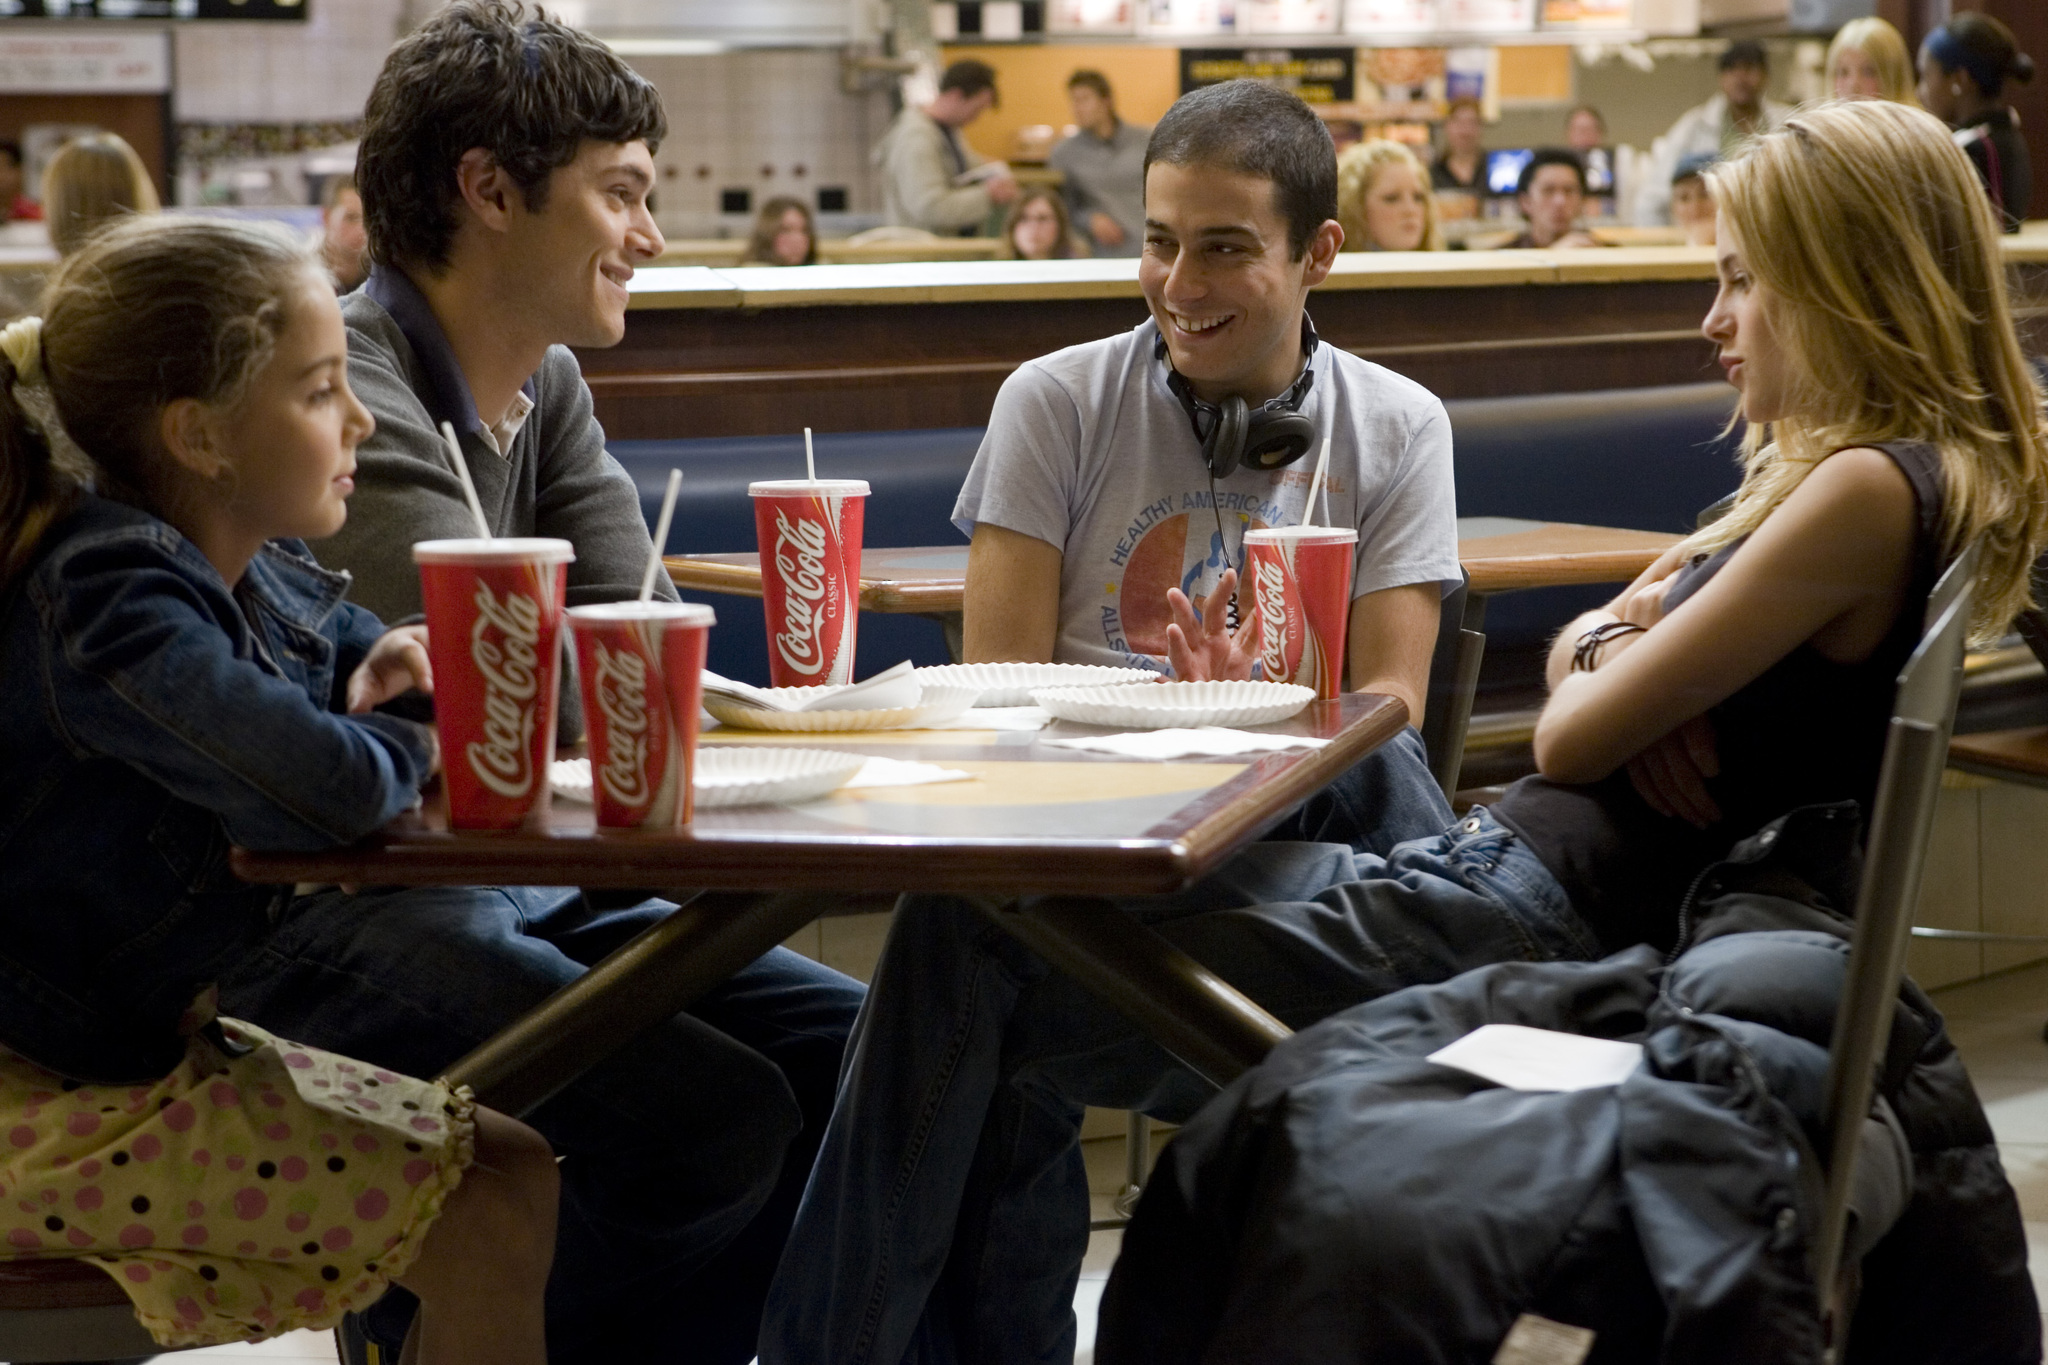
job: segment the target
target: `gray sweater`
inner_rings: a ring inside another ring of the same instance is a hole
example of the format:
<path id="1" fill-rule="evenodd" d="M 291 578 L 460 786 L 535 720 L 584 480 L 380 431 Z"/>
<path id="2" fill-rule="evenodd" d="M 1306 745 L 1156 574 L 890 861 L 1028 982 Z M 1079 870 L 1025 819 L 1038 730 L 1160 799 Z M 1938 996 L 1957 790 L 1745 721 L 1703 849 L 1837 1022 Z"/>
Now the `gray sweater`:
<path id="1" fill-rule="evenodd" d="M 535 405 L 503 458 L 478 434 L 484 429 L 446 339 L 419 292 L 402 275 L 379 268 L 364 287 L 341 300 L 348 337 L 350 386 L 376 419 L 376 431 L 357 451 L 356 487 L 343 530 L 312 547 L 321 564 L 353 574 L 350 599 L 393 622 L 421 611 L 420 582 L 410 550 L 417 540 L 474 536 L 474 524 L 437 428 L 443 419 L 453 421 L 486 516 L 497 536 L 555 536 L 572 542 L 577 558 L 568 568 L 568 601 L 572 606 L 635 597 L 651 543 L 633 481 L 609 454 L 577 361 L 566 347 L 553 346 L 525 390 Z M 665 576 L 656 576 L 657 594 L 674 599 Z"/>

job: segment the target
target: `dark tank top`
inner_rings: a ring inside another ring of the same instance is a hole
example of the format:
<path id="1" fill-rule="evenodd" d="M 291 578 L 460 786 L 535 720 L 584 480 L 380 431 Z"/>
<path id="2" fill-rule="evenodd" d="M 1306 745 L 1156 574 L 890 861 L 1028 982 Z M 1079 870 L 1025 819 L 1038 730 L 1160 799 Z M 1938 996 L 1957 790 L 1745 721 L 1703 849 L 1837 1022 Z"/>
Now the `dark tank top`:
<path id="1" fill-rule="evenodd" d="M 1897 442 L 1879 446 L 1906 475 L 1914 491 L 1918 513 L 1910 582 L 1890 631 L 1864 661 L 1842 665 L 1805 643 L 1709 711 L 1722 771 L 1706 783 L 1724 818 L 1706 830 L 1655 813 L 1637 793 L 1624 767 L 1600 782 L 1573 786 L 1533 776 L 1515 783 L 1492 809 L 1558 878 L 1573 906 L 1610 950 L 1641 942 L 1668 948 L 1675 938 L 1680 904 L 1697 875 L 1766 823 L 1801 805 L 1854 799 L 1870 812 L 1898 675 L 1921 637 L 1926 600 L 1942 567 L 1943 488 L 1938 451 L 1930 444 Z M 1715 575 L 1743 543 L 1738 541 L 1683 565 L 1667 597 L 1666 613 L 1677 609 Z"/>

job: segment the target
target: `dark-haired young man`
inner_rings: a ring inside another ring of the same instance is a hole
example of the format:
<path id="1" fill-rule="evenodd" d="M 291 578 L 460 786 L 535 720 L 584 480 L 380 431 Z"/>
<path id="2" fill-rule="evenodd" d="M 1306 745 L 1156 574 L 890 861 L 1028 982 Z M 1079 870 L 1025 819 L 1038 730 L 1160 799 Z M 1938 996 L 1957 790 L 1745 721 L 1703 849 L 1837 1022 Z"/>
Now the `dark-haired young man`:
<path id="1" fill-rule="evenodd" d="M 1144 233 L 1144 155 L 1151 129 L 1127 123 L 1117 115 L 1109 80 L 1097 70 L 1081 69 L 1069 76 L 1067 90 L 1076 131 L 1053 148 L 1046 163 L 1064 176 L 1063 189 L 1074 225 L 1088 236 L 1098 257 L 1135 257 L 1141 253 Z"/>
<path id="2" fill-rule="evenodd" d="M 1584 210 L 1587 186 L 1585 168 L 1577 153 L 1561 148 L 1537 149 L 1518 175 L 1517 202 L 1525 222 L 1524 232 L 1506 244 L 1509 249 L 1563 249 L 1596 247 L 1602 244 L 1577 222 Z"/>
<path id="3" fill-rule="evenodd" d="M 1418 385 L 1316 340 L 1304 307 L 1340 247 L 1334 147 L 1320 120 L 1295 96 L 1243 80 L 1184 95 L 1155 128 L 1147 151 L 1142 284 L 1152 318 L 1132 331 L 1031 361 L 1005 382 L 954 517 L 972 536 L 965 615 L 968 658 L 1152 664 L 1169 651 L 1169 590 L 1203 601 L 1209 620 L 1193 637 L 1221 618 L 1248 528 L 1302 523 L 1314 453 L 1278 470 L 1215 471 L 1203 447 L 1230 399 L 1267 414 L 1294 413 L 1331 445 L 1328 518 L 1359 529 L 1348 652 L 1351 687 L 1402 696 L 1419 719 L 1444 582 L 1459 579 L 1448 423 L 1441 403 Z M 1059 1362 L 1074 1352 L 1073 1292 L 1087 1238 L 1088 1192 L 1077 1140 L 1083 1104 L 1186 1118 L 1213 1092 L 1115 1011 L 1043 962 L 963 899 L 913 895 L 902 901 L 869 995 L 818 1163 L 769 1299 L 762 1365 L 896 1365 L 906 1359 Z M 1410 730 L 1289 821 L 1287 842 L 1261 843 L 1193 890 L 1123 907 L 1297 1028 L 1372 994 L 1373 930 L 1307 901 L 1352 870 L 1352 853 L 1442 832 L 1453 819 Z M 1176 663 L 1208 669 L 1199 637 Z"/>
<path id="4" fill-rule="evenodd" d="M 1763 95 L 1770 69 L 1767 48 L 1755 39 L 1741 39 L 1728 44 L 1716 61 L 1718 93 L 1681 115 L 1663 137 L 1654 143 L 1651 167 L 1643 177 L 1636 204 L 1636 222 L 1647 224 L 1669 222 L 1671 180 L 1678 163 L 1695 156 L 1724 157 L 1745 137 L 1764 134 L 1780 126 L 1792 109 Z"/>
<path id="5" fill-rule="evenodd" d="M 992 162 L 976 153 L 963 141 L 962 131 L 998 101 L 994 70 L 983 62 L 965 58 L 945 68 L 937 97 L 922 106 L 906 105 L 874 149 L 872 158 L 880 176 L 887 223 L 915 227 L 943 235 L 971 235 L 990 219 L 993 209 L 1009 204 L 1017 195 L 1016 181 L 1003 173 L 984 179 L 969 179 L 969 172 Z"/>
<path id="6" fill-rule="evenodd" d="M 609 456 L 570 345 L 612 345 L 622 337 L 628 279 L 663 244 L 646 204 L 664 118 L 656 91 L 592 38 L 510 4 L 457 0 L 395 46 L 370 96 L 358 168 L 374 271 L 344 302 L 351 388 L 376 416 L 377 431 L 359 447 L 349 530 L 318 546 L 323 563 L 353 572 L 352 596 L 391 620 L 418 610 L 419 586 L 409 547 L 420 539 L 475 534 L 437 427 L 450 420 L 496 534 L 560 536 L 575 543 L 571 603 L 632 597 L 651 547 L 632 482 Z M 616 1053 L 528 1117 L 562 1157 L 560 1232 L 547 1303 L 550 1360 L 610 1365 L 623 1361 L 749 1361 L 762 1300 L 822 1128 L 861 988 L 838 974 L 777 948 L 696 1006 Z M 570 888 L 380 888 L 352 895 L 332 886 L 296 897 L 280 918 L 274 938 L 225 985 L 229 1010 L 298 1038 L 417 1075 L 434 1075 L 672 910 L 666 902 L 602 905 Z M 396 1362 L 410 1316 L 409 1296 L 393 1290 L 344 1335 Z"/>

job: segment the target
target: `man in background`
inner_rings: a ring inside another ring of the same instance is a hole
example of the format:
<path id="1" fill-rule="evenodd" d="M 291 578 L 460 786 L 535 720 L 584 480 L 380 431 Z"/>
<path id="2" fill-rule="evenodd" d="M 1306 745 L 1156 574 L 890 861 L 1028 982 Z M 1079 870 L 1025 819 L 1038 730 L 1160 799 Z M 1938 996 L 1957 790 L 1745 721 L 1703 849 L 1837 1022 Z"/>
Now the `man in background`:
<path id="1" fill-rule="evenodd" d="M 1505 245 L 1509 248 L 1564 249 L 1600 246 L 1598 241 L 1577 224 L 1585 206 L 1586 184 L 1584 167 L 1575 153 L 1559 148 L 1538 149 L 1521 171 L 1517 187 L 1517 203 L 1527 226 L 1521 235 Z"/>
<path id="2" fill-rule="evenodd" d="M 323 194 L 323 215 L 322 260 L 334 277 L 338 293 L 346 294 L 362 284 L 370 271 L 362 200 L 352 176 L 335 176 L 327 182 Z"/>
<path id="3" fill-rule="evenodd" d="M 1064 192 L 1074 225 L 1089 238 L 1096 256 L 1136 257 L 1143 245 L 1143 159 L 1151 128 L 1127 124 L 1117 115 L 1109 82 L 1100 72 L 1083 69 L 1071 74 L 1067 88 L 1076 131 L 1051 151 L 1047 164 L 1064 175 Z"/>
<path id="4" fill-rule="evenodd" d="M 1732 42 L 1718 60 L 1719 93 L 1684 114 L 1653 147 L 1651 168 L 1638 195 L 1636 221 L 1642 225 L 1670 223 L 1672 178 L 1679 163 L 1696 156 L 1720 157 L 1728 154 L 1742 138 L 1776 129 L 1791 112 L 1790 107 L 1765 98 L 1763 93 L 1768 77 L 1768 55 L 1763 45 L 1754 39 Z"/>
<path id="5" fill-rule="evenodd" d="M 17 141 L 0 141 L 0 222 L 15 221 L 40 221 L 43 217 L 42 205 L 26 194 L 22 148 Z"/>
<path id="6" fill-rule="evenodd" d="M 1607 144 L 1607 130 L 1604 117 L 1598 109 L 1590 105 L 1579 105 L 1568 113 L 1565 127 L 1568 148 L 1582 155 Z"/>
<path id="7" fill-rule="evenodd" d="M 872 160 L 881 173 L 885 218 L 891 224 L 921 228 L 942 235 L 974 236 L 990 219 L 995 209 L 1010 204 L 1017 194 L 1017 184 L 999 164 L 974 152 L 964 141 L 962 130 L 998 102 L 994 69 L 979 61 L 963 60 L 951 64 L 942 75 L 938 96 L 925 106 L 906 106 L 874 149 Z M 992 169 L 984 177 L 971 174 L 984 165 Z"/>

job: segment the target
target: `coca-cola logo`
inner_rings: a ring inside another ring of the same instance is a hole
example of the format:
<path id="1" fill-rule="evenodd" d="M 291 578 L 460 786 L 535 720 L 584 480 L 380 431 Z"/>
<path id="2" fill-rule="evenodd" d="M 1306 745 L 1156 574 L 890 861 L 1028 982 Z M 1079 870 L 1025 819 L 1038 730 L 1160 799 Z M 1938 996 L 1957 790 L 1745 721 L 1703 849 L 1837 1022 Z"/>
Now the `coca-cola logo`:
<path id="1" fill-rule="evenodd" d="M 1261 663 L 1267 681 L 1288 682 L 1291 674 L 1287 661 L 1289 633 L 1288 609 L 1284 569 L 1276 560 L 1261 558 L 1256 562 L 1255 591 L 1260 628 Z"/>
<path id="2" fill-rule="evenodd" d="M 471 631 L 471 656 L 486 686 L 483 710 L 483 740 L 468 744 L 465 755 L 473 773 L 486 787 L 502 797 L 513 798 L 528 796 L 536 779 L 531 747 L 539 709 L 541 610 L 535 597 L 510 592 L 501 601 L 486 583 L 479 580 L 474 600 L 478 613 Z"/>
<path id="3" fill-rule="evenodd" d="M 605 755 L 599 778 L 608 794 L 622 805 L 637 807 L 646 804 L 650 796 L 647 772 L 649 718 L 647 704 L 647 661 L 635 652 L 614 652 L 599 642 L 594 648 L 596 698 L 605 726 Z"/>
<path id="4" fill-rule="evenodd" d="M 823 627 L 827 606 L 828 574 L 826 564 L 827 535 L 823 522 L 799 516 L 793 523 L 782 510 L 775 513 L 776 537 L 772 558 L 785 593 L 782 628 L 773 636 L 777 650 L 785 665 L 801 675 L 816 676 L 825 668 Z"/>

